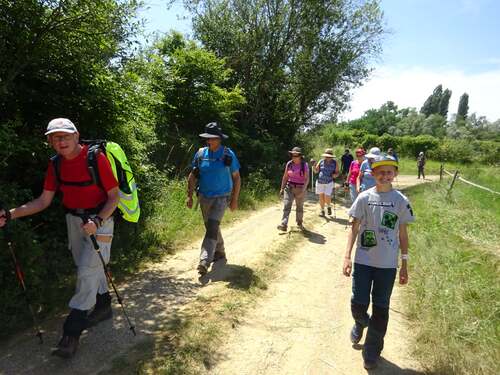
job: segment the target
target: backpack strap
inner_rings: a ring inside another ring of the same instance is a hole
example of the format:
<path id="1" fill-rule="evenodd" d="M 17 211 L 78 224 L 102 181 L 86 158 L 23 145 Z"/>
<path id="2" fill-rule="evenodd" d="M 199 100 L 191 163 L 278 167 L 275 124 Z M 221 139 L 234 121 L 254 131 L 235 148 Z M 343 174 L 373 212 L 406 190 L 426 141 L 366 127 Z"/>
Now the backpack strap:
<path id="1" fill-rule="evenodd" d="M 92 179 L 93 184 L 95 184 L 102 188 L 103 188 L 98 169 L 98 161 L 97 163 L 98 154 L 100 151 L 100 147 L 99 143 L 94 145 L 90 145 L 88 149 L 87 156 L 87 165 L 88 171 Z"/>
<path id="2" fill-rule="evenodd" d="M 57 154 L 50 158 L 50 160 L 54 169 L 54 174 L 56 181 L 57 187 L 58 189 L 61 183 L 60 174 L 60 156 L 61 155 Z"/>
<path id="3" fill-rule="evenodd" d="M 196 164 L 197 168 L 200 168 L 201 162 L 202 161 L 204 152 L 207 148 L 208 147 L 201 147 L 197 152 L 196 160 Z"/>

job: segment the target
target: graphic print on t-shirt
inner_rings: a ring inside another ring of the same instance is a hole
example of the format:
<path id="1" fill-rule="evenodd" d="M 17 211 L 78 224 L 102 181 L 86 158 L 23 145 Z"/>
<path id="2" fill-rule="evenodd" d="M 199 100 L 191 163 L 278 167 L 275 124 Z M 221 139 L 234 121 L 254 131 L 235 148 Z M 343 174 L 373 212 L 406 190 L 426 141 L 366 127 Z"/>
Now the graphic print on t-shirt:
<path id="1" fill-rule="evenodd" d="M 381 225 L 391 229 L 394 230 L 396 225 L 397 219 L 398 221 L 398 216 L 394 213 L 389 211 L 385 211 L 382 218 Z"/>
<path id="2" fill-rule="evenodd" d="M 362 233 L 361 238 L 361 245 L 366 248 L 373 247 L 377 245 L 376 235 L 374 231 L 372 230 L 366 230 Z"/>

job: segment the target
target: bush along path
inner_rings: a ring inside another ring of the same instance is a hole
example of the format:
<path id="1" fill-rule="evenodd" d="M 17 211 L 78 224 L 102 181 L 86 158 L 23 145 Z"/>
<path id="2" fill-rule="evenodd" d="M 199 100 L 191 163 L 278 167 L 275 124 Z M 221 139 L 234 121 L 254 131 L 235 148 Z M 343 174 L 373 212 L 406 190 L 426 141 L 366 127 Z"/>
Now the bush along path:
<path id="1" fill-rule="evenodd" d="M 347 235 L 345 207 L 337 206 L 337 220 L 317 218 L 317 206 L 312 195 L 306 205 L 305 233 L 293 228 L 286 234 L 279 234 L 276 229 L 282 214 L 282 205 L 275 205 L 261 210 L 230 227 L 223 228 L 228 258 L 227 264 L 215 264 L 212 271 L 200 281 L 195 270 L 198 260 L 200 240 L 160 262 L 148 265 L 134 277 L 118 286 L 136 327 L 137 337 L 131 335 L 116 303 L 114 318 L 92 328 L 92 335 L 83 334 L 78 354 L 68 361 L 50 356 L 50 347 L 58 342 L 61 316 L 43 323 L 45 345 L 40 345 L 29 330 L 0 346 L 0 374 L 86 374 L 103 372 L 126 373 L 199 373 L 209 371 L 215 374 L 279 374 L 304 374 L 358 373 L 362 368 L 361 354 L 350 345 L 348 334 L 352 323 L 349 306 L 350 280 L 341 275 L 341 267 Z M 418 369 L 405 350 L 411 337 L 398 305 L 400 288 L 396 288 L 380 373 L 397 373 L 402 369 Z M 400 176 L 395 188 L 402 188 L 420 182 L 413 176 Z"/>

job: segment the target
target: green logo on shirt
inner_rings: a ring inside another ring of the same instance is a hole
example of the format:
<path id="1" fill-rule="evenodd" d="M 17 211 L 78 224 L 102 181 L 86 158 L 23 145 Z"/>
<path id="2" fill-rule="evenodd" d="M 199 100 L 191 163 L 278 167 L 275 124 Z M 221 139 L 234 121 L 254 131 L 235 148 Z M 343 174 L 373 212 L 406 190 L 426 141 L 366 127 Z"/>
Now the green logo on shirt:
<path id="1" fill-rule="evenodd" d="M 366 230 L 362 233 L 361 238 L 361 243 L 362 247 L 373 247 L 377 245 L 376 235 L 374 231 L 370 230 Z"/>
<path id="2" fill-rule="evenodd" d="M 396 225 L 397 219 L 398 221 L 398 216 L 395 214 L 389 211 L 385 211 L 382 218 L 381 225 L 394 230 Z"/>

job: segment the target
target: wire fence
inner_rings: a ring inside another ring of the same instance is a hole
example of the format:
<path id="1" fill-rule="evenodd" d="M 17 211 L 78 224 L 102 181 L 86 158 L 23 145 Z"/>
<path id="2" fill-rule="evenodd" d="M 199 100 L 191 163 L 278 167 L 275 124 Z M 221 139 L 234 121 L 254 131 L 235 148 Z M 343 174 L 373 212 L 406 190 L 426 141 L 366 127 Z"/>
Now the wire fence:
<path id="1" fill-rule="evenodd" d="M 448 190 L 450 193 L 456 181 L 457 180 L 458 180 L 465 183 L 469 185 L 500 196 L 500 192 L 495 191 L 487 187 L 483 186 L 480 185 L 470 181 L 458 175 L 461 173 L 457 170 L 453 173 L 449 171 L 445 170 L 443 165 L 441 165 L 440 172 L 440 180 L 441 182 L 443 178 L 443 174 L 446 174 L 452 177 L 453 177 Z"/>

